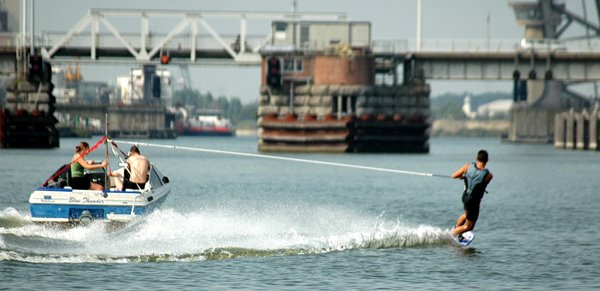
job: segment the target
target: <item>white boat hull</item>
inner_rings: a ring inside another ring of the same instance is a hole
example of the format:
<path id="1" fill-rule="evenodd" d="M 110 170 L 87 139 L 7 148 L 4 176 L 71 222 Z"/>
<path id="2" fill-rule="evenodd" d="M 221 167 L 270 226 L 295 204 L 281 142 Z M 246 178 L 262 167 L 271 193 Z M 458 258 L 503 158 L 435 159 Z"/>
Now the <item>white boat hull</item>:
<path id="1" fill-rule="evenodd" d="M 162 204 L 170 192 L 170 188 L 167 183 L 158 188 L 143 192 L 137 191 L 114 191 L 74 190 L 66 188 L 38 188 L 31 194 L 29 199 L 31 216 L 31 220 L 35 222 L 59 222 L 61 223 L 82 221 L 82 218 L 93 220 L 115 220 L 122 221 L 124 216 L 128 216 L 132 218 L 146 214 Z"/>

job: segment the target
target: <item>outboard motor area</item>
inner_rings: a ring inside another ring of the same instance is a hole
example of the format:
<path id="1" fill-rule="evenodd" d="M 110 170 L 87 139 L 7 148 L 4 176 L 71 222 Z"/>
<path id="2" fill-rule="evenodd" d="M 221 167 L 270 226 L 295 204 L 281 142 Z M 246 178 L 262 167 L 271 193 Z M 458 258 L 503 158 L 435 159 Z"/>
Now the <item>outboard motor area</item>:
<path id="1" fill-rule="evenodd" d="M 78 222 L 84 224 L 88 224 L 93 222 L 94 220 L 99 219 L 103 219 L 104 215 L 104 211 L 101 209 L 70 209 L 69 211 L 69 215 L 70 221 L 74 222 Z"/>

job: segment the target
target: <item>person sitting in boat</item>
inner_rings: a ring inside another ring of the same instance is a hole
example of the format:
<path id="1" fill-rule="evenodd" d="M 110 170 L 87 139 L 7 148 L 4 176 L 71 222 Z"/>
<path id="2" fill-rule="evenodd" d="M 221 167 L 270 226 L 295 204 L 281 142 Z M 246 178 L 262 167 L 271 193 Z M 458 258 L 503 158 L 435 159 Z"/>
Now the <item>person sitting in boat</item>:
<path id="1" fill-rule="evenodd" d="M 139 148 L 135 145 L 131 147 L 129 157 L 127 158 L 127 162 L 129 170 L 129 176 L 127 180 L 127 175 L 125 175 L 124 184 L 124 189 L 141 189 L 143 190 L 148 179 L 148 175 L 150 168 L 150 163 L 148 159 L 140 153 Z"/>
<path id="2" fill-rule="evenodd" d="M 92 182 L 90 176 L 84 174 L 84 169 L 90 170 L 102 168 L 106 167 L 108 161 L 104 160 L 101 164 L 96 164 L 92 161 L 86 161 L 83 156 L 88 153 L 89 149 L 89 144 L 83 140 L 77 147 L 76 145 L 76 151 L 73 157 L 71 167 L 71 176 L 70 185 L 72 189 L 93 190 L 103 190 L 104 187 L 102 185 Z"/>
<path id="3" fill-rule="evenodd" d="M 114 185 L 116 189 L 121 191 L 124 190 L 123 185 L 123 177 L 125 177 L 125 171 L 126 173 L 125 167 L 122 167 L 114 171 L 109 172 L 109 176 L 112 177 L 116 177 L 110 181 L 114 182 Z"/>
<path id="4" fill-rule="evenodd" d="M 111 176 L 116 177 L 123 177 L 123 182 L 119 179 L 115 179 L 116 188 L 122 190 L 126 189 L 143 190 L 148 179 L 148 173 L 150 169 L 150 162 L 145 156 L 141 155 L 139 148 L 135 145 L 131 147 L 127 160 L 127 171 L 123 168 L 110 173 Z"/>

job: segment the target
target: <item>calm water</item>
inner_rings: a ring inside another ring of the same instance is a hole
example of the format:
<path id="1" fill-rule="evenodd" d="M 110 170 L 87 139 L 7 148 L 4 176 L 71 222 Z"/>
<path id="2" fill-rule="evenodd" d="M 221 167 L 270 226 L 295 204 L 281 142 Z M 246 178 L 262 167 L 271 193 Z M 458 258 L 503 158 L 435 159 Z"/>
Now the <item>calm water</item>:
<path id="1" fill-rule="evenodd" d="M 335 155 L 307 154 L 281 154 L 291 157 L 448 175 L 473 158 L 478 149 L 485 148 L 491 153 L 489 167 L 495 176 L 482 203 L 482 211 L 476 229 L 477 237 L 469 249 L 458 248 L 449 243 L 448 231 L 461 211 L 462 182 L 456 180 L 395 174 L 301 163 L 143 147 L 142 151 L 171 179 L 173 192 L 161 209 L 137 224 L 115 231 L 106 230 L 101 223 L 69 229 L 35 225 L 29 222 L 28 195 L 62 164 L 69 161 L 78 139 L 62 139 L 60 150 L 0 150 L 0 289 L 173 289 L 444 289 L 469 287 L 491 289 L 600 289 L 600 152 L 558 151 L 551 146 L 505 144 L 493 139 L 431 139 L 431 153 L 426 155 L 372 154 Z M 256 141 L 253 137 L 207 139 L 191 138 L 149 142 L 256 153 Z M 99 151 L 91 158 L 102 159 Z"/>

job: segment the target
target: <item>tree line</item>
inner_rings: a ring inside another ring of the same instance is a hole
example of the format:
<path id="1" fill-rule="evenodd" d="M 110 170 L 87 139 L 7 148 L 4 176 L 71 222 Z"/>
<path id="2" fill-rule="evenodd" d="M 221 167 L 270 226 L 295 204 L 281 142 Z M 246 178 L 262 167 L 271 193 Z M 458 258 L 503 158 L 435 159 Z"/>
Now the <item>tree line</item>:
<path id="1" fill-rule="evenodd" d="M 512 99 L 512 94 L 507 92 L 488 92 L 477 94 L 473 94 L 466 92 L 462 93 L 446 93 L 436 96 L 431 96 L 431 109 L 433 117 L 436 119 L 467 120 L 467 117 L 463 111 L 462 108 L 465 96 L 470 95 L 471 97 L 471 106 L 475 109 L 484 104 L 487 103 L 498 100 Z M 498 117 L 502 119 L 507 117 Z"/>

